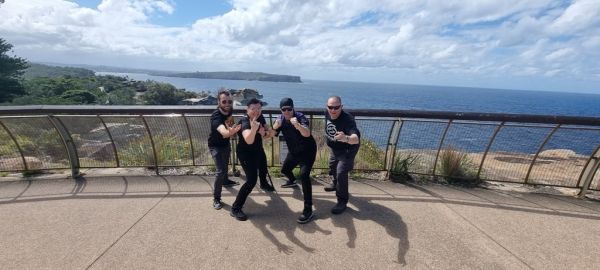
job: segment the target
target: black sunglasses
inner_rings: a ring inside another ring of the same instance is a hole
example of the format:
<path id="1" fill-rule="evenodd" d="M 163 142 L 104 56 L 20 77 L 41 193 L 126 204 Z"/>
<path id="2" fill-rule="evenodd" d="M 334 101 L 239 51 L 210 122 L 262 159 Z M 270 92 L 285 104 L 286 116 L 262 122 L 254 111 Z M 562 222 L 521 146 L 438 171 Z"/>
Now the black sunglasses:
<path id="1" fill-rule="evenodd" d="M 337 105 L 339 106 L 327 106 L 328 109 L 332 110 L 336 110 L 340 109 L 341 105 Z"/>
<path id="2" fill-rule="evenodd" d="M 223 100 L 222 99 L 221 104 L 231 104 L 234 102 L 231 100 Z"/>
<path id="3" fill-rule="evenodd" d="M 289 107 L 283 107 L 285 108 L 281 108 L 281 111 L 285 112 L 288 111 L 293 111 L 293 108 Z"/>

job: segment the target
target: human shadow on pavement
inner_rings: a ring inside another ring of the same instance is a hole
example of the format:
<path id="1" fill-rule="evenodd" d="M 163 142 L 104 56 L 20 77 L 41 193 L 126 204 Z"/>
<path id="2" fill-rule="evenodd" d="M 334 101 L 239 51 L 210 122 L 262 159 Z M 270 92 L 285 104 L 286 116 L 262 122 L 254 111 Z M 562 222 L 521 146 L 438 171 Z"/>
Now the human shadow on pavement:
<path id="1" fill-rule="evenodd" d="M 265 201 L 266 206 L 258 205 L 250 196 L 246 202 L 245 209 L 252 209 L 245 212 L 249 215 L 249 221 L 262 232 L 264 236 L 272 242 L 278 249 L 278 251 L 288 255 L 292 253 L 293 248 L 284 244 L 275 236 L 273 232 L 283 232 L 288 240 L 305 251 L 311 253 L 315 251 L 315 249 L 306 245 L 295 234 L 297 229 L 304 226 L 295 222 L 300 212 L 292 211 L 287 204 L 277 193 L 265 192 L 269 199 Z M 331 232 L 323 229 L 312 223 L 308 232 L 321 232 L 325 234 L 330 234 Z"/>
<path id="2" fill-rule="evenodd" d="M 317 212 L 324 216 L 320 218 L 331 218 L 333 226 L 346 229 L 349 241 L 345 244 L 350 248 L 354 248 L 357 237 L 357 232 L 354 223 L 354 219 L 361 220 L 368 220 L 373 221 L 385 228 L 388 235 L 394 238 L 398 239 L 398 252 L 395 262 L 402 265 L 406 265 L 405 257 L 410 247 L 408 236 L 408 229 L 401 216 L 393 210 L 370 200 L 351 196 L 348 207 L 345 212 L 339 215 L 334 215 L 330 213 L 330 209 L 335 205 L 335 201 L 318 199 L 313 201 L 317 208 Z"/>

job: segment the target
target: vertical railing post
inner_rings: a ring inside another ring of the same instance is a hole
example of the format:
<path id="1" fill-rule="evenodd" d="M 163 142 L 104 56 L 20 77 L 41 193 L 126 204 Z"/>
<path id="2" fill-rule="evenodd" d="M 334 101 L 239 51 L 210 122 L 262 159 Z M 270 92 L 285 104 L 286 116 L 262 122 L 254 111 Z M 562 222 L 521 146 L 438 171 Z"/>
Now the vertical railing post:
<path id="1" fill-rule="evenodd" d="M 28 171 L 28 166 L 23 152 L 16 138 L 12 133 L 5 125 L 0 119 L 0 126 L 6 131 L 9 136 L 13 141 L 19 152 L 23 163 L 23 167 L 25 171 Z"/>
<path id="2" fill-rule="evenodd" d="M 577 186 L 578 188 L 583 180 L 580 192 L 577 196 L 581 197 L 585 196 L 591 185 L 593 179 L 600 165 L 600 144 L 598 146 L 592 154 L 591 154 L 582 170 L 578 180 Z"/>
<path id="3" fill-rule="evenodd" d="M 447 133 L 453 121 L 453 119 L 449 119 L 448 123 L 443 133 L 436 155 L 434 162 L 433 170 L 432 172 L 432 176 L 436 176 L 437 160 L 438 162 L 439 155 L 445 139 Z"/>
<path id="4" fill-rule="evenodd" d="M 478 169 L 476 179 L 480 179 L 480 176 L 484 162 L 486 158 L 490 148 L 493 143 L 494 142 L 497 135 L 501 129 L 505 124 L 505 121 L 502 121 L 496 128 L 487 145 Z"/>
<path id="5" fill-rule="evenodd" d="M 530 175 L 533 167 L 540 153 L 544 148 L 546 144 L 561 125 L 562 124 L 557 124 L 547 136 L 535 154 L 528 169 L 525 179 L 524 183 L 527 184 L 529 181 Z"/>
<path id="6" fill-rule="evenodd" d="M 275 153 L 274 137 L 271 137 L 271 167 L 274 167 Z M 273 126 L 272 115 L 272 113 L 269 113 L 269 123 L 271 127 Z"/>
<path id="7" fill-rule="evenodd" d="M 155 169 L 157 175 L 159 175 L 158 160 L 158 156 L 156 150 L 155 143 L 153 139 L 153 137 L 146 120 L 144 116 L 142 115 L 138 115 L 141 117 L 145 127 L 148 133 L 150 139 L 154 157 Z"/>
<path id="8" fill-rule="evenodd" d="M 394 120 L 393 125 L 388 138 L 388 145 L 386 149 L 386 154 L 384 163 L 386 167 L 386 179 L 390 179 L 391 172 L 394 168 L 395 156 L 401 128 L 402 128 L 403 122 L 400 118 L 399 120 Z M 388 156 L 391 156 L 389 160 Z"/>
<path id="9" fill-rule="evenodd" d="M 116 146 L 114 139 L 109 129 L 104 120 L 100 115 L 96 115 L 101 122 L 104 127 L 111 142 L 111 144 L 114 154 L 117 167 L 120 167 L 120 162 Z"/>
<path id="10" fill-rule="evenodd" d="M 66 152 L 68 157 L 71 169 L 71 176 L 76 179 L 80 177 L 80 167 L 78 155 L 76 147 L 72 138 L 69 132 L 62 121 L 58 118 L 53 115 L 48 115 L 48 120 L 56 130 L 63 143 Z"/>

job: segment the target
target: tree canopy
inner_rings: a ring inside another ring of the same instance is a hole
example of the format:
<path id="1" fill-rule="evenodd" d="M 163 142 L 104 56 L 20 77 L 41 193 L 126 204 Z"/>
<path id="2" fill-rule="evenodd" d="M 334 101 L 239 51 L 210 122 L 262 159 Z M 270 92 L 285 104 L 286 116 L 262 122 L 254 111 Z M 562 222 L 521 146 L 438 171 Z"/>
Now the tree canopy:
<path id="1" fill-rule="evenodd" d="M 18 57 L 9 55 L 13 46 L 5 41 L 4 39 L 0 38 L 0 103 L 9 102 L 13 100 L 14 98 L 25 94 L 26 92 L 24 87 L 22 84 L 22 76 L 24 72 L 28 67 L 28 63 L 25 59 Z"/>

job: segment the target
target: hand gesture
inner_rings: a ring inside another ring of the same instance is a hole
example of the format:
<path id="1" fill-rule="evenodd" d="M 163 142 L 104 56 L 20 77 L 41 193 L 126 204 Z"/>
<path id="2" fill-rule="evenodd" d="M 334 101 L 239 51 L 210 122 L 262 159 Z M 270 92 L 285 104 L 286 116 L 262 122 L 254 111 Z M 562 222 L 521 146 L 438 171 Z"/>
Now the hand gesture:
<path id="1" fill-rule="evenodd" d="M 341 131 L 338 131 L 334 137 L 335 141 L 345 141 L 345 137 L 346 137 L 345 133 Z"/>
<path id="2" fill-rule="evenodd" d="M 250 122 L 250 126 L 252 131 L 256 131 L 261 127 L 259 122 L 257 120 L 258 117 L 253 117 L 255 118 L 252 118 Z"/>
<path id="3" fill-rule="evenodd" d="M 230 126 L 226 124 L 227 129 L 230 136 L 234 135 L 235 134 L 240 131 L 241 126 L 239 124 L 235 124 L 232 126 Z"/>
<path id="4" fill-rule="evenodd" d="M 297 118 L 295 117 L 294 117 L 290 119 L 291 124 L 296 127 L 297 127 L 297 126 L 299 123 Z"/>
<path id="5" fill-rule="evenodd" d="M 273 125 L 272 128 L 273 129 L 279 129 L 281 126 L 281 122 L 278 118 Z"/>

